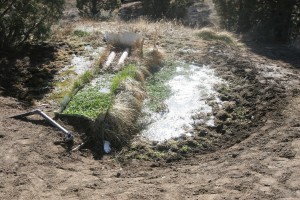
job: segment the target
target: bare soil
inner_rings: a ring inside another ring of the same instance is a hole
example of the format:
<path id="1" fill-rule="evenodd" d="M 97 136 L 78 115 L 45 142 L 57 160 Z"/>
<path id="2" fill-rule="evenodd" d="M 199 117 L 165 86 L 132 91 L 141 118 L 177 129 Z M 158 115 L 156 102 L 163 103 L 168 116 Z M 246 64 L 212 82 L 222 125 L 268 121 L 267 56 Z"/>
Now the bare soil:
<path id="1" fill-rule="evenodd" d="M 232 80 L 247 79 L 250 81 L 238 86 L 248 88 L 246 92 L 266 89 L 262 85 L 273 88 L 271 93 L 265 92 L 249 94 L 249 102 L 256 106 L 252 109 L 254 116 L 263 115 L 256 120 L 235 130 L 232 136 L 223 137 L 217 142 L 213 153 L 190 153 L 178 162 L 152 161 L 145 161 L 133 159 L 124 163 L 120 163 L 110 156 L 105 156 L 100 160 L 95 160 L 87 151 L 69 153 L 64 146 L 58 142 L 61 141 L 60 132 L 37 117 L 24 121 L 12 119 L 7 117 L 30 109 L 15 99 L 1 96 L 0 131 L 0 148 L 1 154 L 0 177 L 0 199 L 7 199 L 153 199 L 300 199 L 300 191 L 299 171 L 300 163 L 300 122 L 299 69 L 279 60 L 271 60 L 267 58 L 253 53 L 245 48 L 239 52 L 225 45 L 210 44 L 203 48 L 203 52 L 208 62 L 215 63 L 214 67 L 220 71 L 223 77 L 235 76 Z M 275 75 L 271 69 L 263 73 L 265 69 L 259 68 L 264 64 L 269 65 L 274 64 L 278 67 Z M 254 74 L 255 80 L 261 80 L 260 86 L 257 81 L 251 82 L 250 72 Z M 244 137 L 236 139 L 240 132 Z M 252 63 L 242 65 L 243 61 Z M 42 108 L 47 112 L 47 107 Z M 251 95 L 255 102 L 250 99 Z"/>
<path id="2" fill-rule="evenodd" d="M 88 149 L 69 153 L 69 147 L 62 143 L 61 133 L 38 116 L 31 117 L 25 120 L 17 120 L 9 117 L 38 107 L 49 114 L 53 113 L 53 105 L 40 103 L 35 106 L 30 106 L 10 96 L 28 100 L 41 98 L 30 93 L 32 86 L 27 84 L 31 78 L 42 80 L 44 75 L 53 74 L 47 83 L 51 83 L 54 75 L 62 66 L 51 62 L 55 59 L 55 49 L 51 50 L 53 57 L 46 61 L 41 59 L 35 66 L 29 62 L 33 57 L 26 55 L 18 59 L 20 64 L 16 65 L 13 58 L 9 60 L 5 54 L 1 66 L 16 66 L 11 70 L 1 72 L 0 93 L 0 199 L 201 199 L 205 200 L 212 199 L 300 199 L 300 99 L 299 52 L 283 47 L 273 46 L 266 48 L 261 46 L 237 47 L 218 42 L 204 42 L 196 38 L 193 33 L 181 28 L 174 31 L 175 27 L 167 24 L 169 32 L 161 30 L 157 45 L 163 49 L 168 60 L 178 60 L 200 64 L 209 64 L 215 69 L 216 73 L 229 83 L 228 89 L 218 88 L 221 100 L 226 101 L 235 107 L 214 108 L 217 126 L 213 128 L 206 128 L 207 132 L 203 132 L 203 127 L 195 125 L 195 136 L 182 141 L 187 145 L 189 141 L 206 142 L 204 146 L 195 148 L 186 153 L 178 151 L 176 159 L 153 159 L 143 160 L 133 156 L 126 159 L 115 159 L 124 155 L 117 152 L 97 160 Z M 152 34 L 146 36 L 145 48 L 152 47 Z M 116 23 L 103 23 L 103 29 L 114 30 Z M 69 129 L 75 131 L 76 138 L 81 134 L 68 125 L 58 121 Z M 43 71 L 42 77 L 36 76 L 37 71 Z M 43 95 L 50 91 L 36 93 Z M 20 75 L 11 76 L 20 71 Z M 41 84 L 33 84 L 34 88 Z M 19 71 L 17 66 L 23 66 Z M 76 144 L 81 140 L 75 139 Z M 158 150 L 162 146 L 155 146 Z"/>

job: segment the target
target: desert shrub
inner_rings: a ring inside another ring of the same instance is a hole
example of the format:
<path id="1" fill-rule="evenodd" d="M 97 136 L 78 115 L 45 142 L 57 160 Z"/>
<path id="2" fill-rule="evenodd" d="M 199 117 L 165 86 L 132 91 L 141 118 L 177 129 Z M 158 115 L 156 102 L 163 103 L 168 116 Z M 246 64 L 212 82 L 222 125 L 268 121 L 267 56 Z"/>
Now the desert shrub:
<path id="1" fill-rule="evenodd" d="M 142 0 L 142 4 L 144 11 L 145 14 L 155 19 L 163 17 L 180 19 L 180 18 L 184 17 L 184 16 L 186 12 L 186 8 L 192 4 L 194 0 Z"/>
<path id="2" fill-rule="evenodd" d="M 52 1 L 44 0 L 2 0 L 0 3 L 0 48 L 15 47 L 19 46 L 23 44 L 28 41 L 37 41 L 43 39 L 49 35 L 50 31 L 51 25 L 59 19 L 62 14 L 64 5 L 64 0 L 50 0 Z"/>
<path id="3" fill-rule="evenodd" d="M 300 13 L 300 0 L 289 0 L 285 1 L 267 0 L 214 0 L 215 6 L 217 11 L 220 16 L 220 22 L 222 26 L 228 30 L 232 31 L 243 32 L 251 32 L 257 39 L 270 41 L 285 42 L 294 37 L 299 35 Z"/>
<path id="4" fill-rule="evenodd" d="M 77 0 L 77 7 L 79 10 L 81 15 L 86 17 L 101 18 L 103 12 L 105 14 L 105 18 L 110 18 L 106 15 L 111 15 L 111 12 L 121 6 L 121 1 L 119 0 Z M 107 11 L 110 11 L 108 14 Z"/>
<path id="5" fill-rule="evenodd" d="M 180 19 L 184 17 L 185 17 L 187 7 L 191 6 L 193 2 L 193 0 L 175 0 L 171 2 L 170 7 L 168 10 L 167 17 L 174 19 Z"/>
<path id="6" fill-rule="evenodd" d="M 171 0 L 142 0 L 142 4 L 143 8 L 145 14 L 150 16 L 154 18 L 159 18 L 166 15 L 167 12 L 170 6 L 170 4 Z"/>

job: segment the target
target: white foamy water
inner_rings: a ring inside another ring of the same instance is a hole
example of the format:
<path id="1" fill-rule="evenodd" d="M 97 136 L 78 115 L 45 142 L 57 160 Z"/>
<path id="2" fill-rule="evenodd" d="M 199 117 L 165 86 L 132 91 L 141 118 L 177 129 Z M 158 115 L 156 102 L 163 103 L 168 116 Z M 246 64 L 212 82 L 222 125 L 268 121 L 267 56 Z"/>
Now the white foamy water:
<path id="1" fill-rule="evenodd" d="M 150 140 L 158 141 L 162 141 L 170 139 L 174 137 L 178 137 L 183 134 L 188 133 L 188 130 L 192 130 L 192 125 L 195 121 L 190 117 L 196 114 L 208 114 L 212 112 L 212 107 L 207 104 L 208 99 L 213 99 L 218 102 L 219 101 L 216 96 L 216 92 L 213 88 L 217 83 L 222 83 L 222 80 L 214 75 L 214 71 L 208 66 L 198 67 L 200 66 L 191 65 L 187 67 L 177 67 L 176 73 L 175 77 L 166 83 L 170 86 L 173 93 L 164 103 L 166 104 L 168 110 L 169 111 L 163 114 L 155 113 L 150 113 L 153 122 L 148 125 L 147 129 L 142 132 L 143 136 Z M 203 119 L 207 125 L 214 125 L 213 116 L 208 119 Z"/>
<path id="2" fill-rule="evenodd" d="M 87 58 L 82 56 L 78 56 L 74 54 L 72 59 L 71 62 L 71 66 L 73 66 L 74 71 L 79 75 L 83 74 L 86 71 L 91 67 L 92 63 L 92 61 L 87 59 Z"/>
<path id="3" fill-rule="evenodd" d="M 108 74 L 104 75 L 97 75 L 99 76 L 95 78 L 89 83 L 89 87 L 92 87 L 97 88 L 100 93 L 106 93 L 106 94 L 110 93 L 111 84 L 112 78 L 115 76 L 112 74 Z"/>
<path id="4" fill-rule="evenodd" d="M 89 45 L 84 47 L 85 52 L 84 54 L 89 56 L 75 55 L 74 53 L 72 56 L 71 65 L 69 66 L 73 67 L 74 71 L 79 75 L 83 74 L 83 73 L 91 68 L 94 62 L 104 49 L 103 47 L 99 47 L 95 49 L 91 46 Z"/>

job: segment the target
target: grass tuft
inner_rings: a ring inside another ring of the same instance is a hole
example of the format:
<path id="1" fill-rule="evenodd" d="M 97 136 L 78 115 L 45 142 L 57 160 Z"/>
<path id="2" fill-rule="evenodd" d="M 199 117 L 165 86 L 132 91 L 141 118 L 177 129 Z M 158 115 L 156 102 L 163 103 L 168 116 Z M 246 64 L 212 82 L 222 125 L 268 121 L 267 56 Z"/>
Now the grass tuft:
<path id="1" fill-rule="evenodd" d="M 226 32 L 219 32 L 212 29 L 204 28 L 198 33 L 197 34 L 198 37 L 204 40 L 211 41 L 215 40 L 216 41 L 221 41 L 227 43 L 225 44 L 229 44 L 233 45 L 237 43 L 236 42 L 232 35 Z"/>
<path id="2" fill-rule="evenodd" d="M 127 65 L 122 71 L 118 72 L 114 78 L 113 78 L 111 86 L 111 93 L 114 94 L 120 87 L 122 82 L 126 80 L 127 79 L 134 79 L 136 75 L 137 69 L 137 67 L 133 65 Z"/>
<path id="3" fill-rule="evenodd" d="M 176 65 L 168 65 L 170 66 L 166 66 L 159 71 L 154 76 L 147 80 L 146 84 L 146 88 L 149 98 L 149 102 L 148 100 L 147 105 L 151 110 L 156 112 L 160 110 L 163 101 L 167 99 L 172 93 L 170 86 L 169 86 L 165 83 L 170 80 L 174 75 L 176 70 Z"/>
<path id="4" fill-rule="evenodd" d="M 155 49 L 148 53 L 148 55 L 146 57 L 146 63 L 145 63 L 149 71 L 153 73 L 158 71 L 162 66 L 163 68 L 164 63 L 163 59 L 164 59 L 163 53 L 158 50 L 159 49 Z"/>
<path id="5" fill-rule="evenodd" d="M 84 37 L 88 35 L 89 35 L 89 33 L 81 30 L 76 30 L 72 33 L 76 36 L 79 37 Z"/>
<path id="6" fill-rule="evenodd" d="M 69 96 L 71 97 L 78 91 L 83 88 L 85 84 L 89 83 L 93 77 L 93 72 L 91 71 L 87 71 L 79 77 L 74 83 L 71 91 Z"/>

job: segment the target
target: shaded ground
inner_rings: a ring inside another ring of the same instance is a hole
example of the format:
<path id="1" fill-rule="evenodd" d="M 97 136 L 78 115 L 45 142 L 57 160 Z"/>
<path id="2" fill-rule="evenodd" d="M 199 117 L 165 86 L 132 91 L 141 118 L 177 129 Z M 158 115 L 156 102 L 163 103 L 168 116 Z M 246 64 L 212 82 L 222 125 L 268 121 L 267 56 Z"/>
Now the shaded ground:
<path id="1" fill-rule="evenodd" d="M 41 44 L 39 45 L 26 45 L 21 49 L 17 52 L 14 51 L 0 50 L 0 71 L 1 69 L 0 78 L 0 88 L 2 88 L 2 92 L 7 95 L 16 97 L 22 100 L 25 100 L 29 102 L 34 99 L 42 99 L 44 95 L 50 91 L 52 87 L 51 83 L 56 73 L 60 68 L 62 66 L 57 66 L 57 63 L 52 63 L 56 56 L 57 47 L 46 44 Z"/>
<path id="2" fill-rule="evenodd" d="M 257 54 L 264 56 L 270 59 L 283 61 L 292 65 L 295 67 L 300 68 L 300 60 L 298 59 L 300 55 L 300 50 L 294 47 L 293 47 L 286 45 L 281 45 L 263 44 L 259 45 L 259 44 L 249 41 L 245 41 L 247 45 L 251 50 Z"/>

